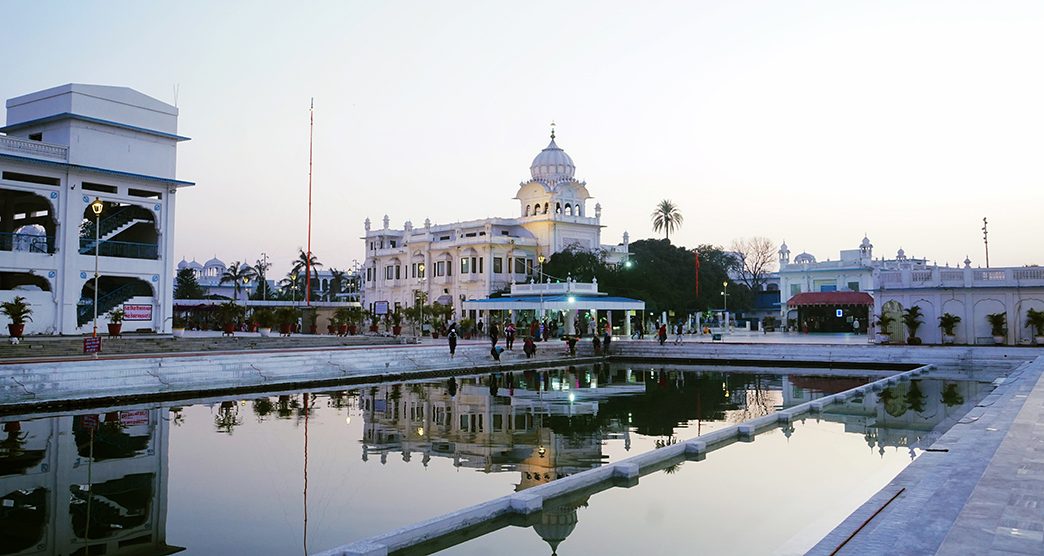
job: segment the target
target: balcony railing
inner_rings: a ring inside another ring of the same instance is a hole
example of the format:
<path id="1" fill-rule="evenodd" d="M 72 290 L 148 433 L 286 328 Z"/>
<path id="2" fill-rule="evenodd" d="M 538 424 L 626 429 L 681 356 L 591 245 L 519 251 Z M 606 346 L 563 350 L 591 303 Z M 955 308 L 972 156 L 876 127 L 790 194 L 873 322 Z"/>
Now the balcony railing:
<path id="1" fill-rule="evenodd" d="M 55 242 L 53 236 L 44 236 L 32 234 L 16 233 L 5 232 L 0 234 L 0 251 L 9 251 L 51 254 L 55 253 Z"/>
<path id="2" fill-rule="evenodd" d="M 159 246 L 156 244 L 118 241 L 109 240 L 100 242 L 97 250 L 99 256 L 155 260 L 159 258 Z M 80 238 L 81 249 L 85 249 L 90 245 L 90 249 L 81 252 L 85 255 L 94 255 L 93 239 Z"/>
<path id="3" fill-rule="evenodd" d="M 909 288 L 954 287 L 998 287 L 1039 286 L 1044 285 L 1044 267 L 1015 267 L 980 269 L 966 268 L 942 268 L 936 267 L 928 269 L 889 271 L 880 272 L 877 282 L 879 286 L 889 290 Z"/>
<path id="4" fill-rule="evenodd" d="M 0 150 L 14 151 L 20 154 L 65 161 L 68 157 L 68 147 L 57 145 L 0 135 Z"/>

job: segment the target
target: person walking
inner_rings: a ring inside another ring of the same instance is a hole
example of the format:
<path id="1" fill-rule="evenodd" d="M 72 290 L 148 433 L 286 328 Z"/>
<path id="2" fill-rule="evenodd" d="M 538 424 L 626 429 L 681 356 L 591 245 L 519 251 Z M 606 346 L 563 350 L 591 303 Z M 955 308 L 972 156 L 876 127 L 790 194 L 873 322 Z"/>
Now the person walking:
<path id="1" fill-rule="evenodd" d="M 505 332 L 506 348 L 509 350 L 513 350 L 513 345 L 516 333 L 516 328 L 514 322 L 509 322 L 505 329 L 504 334 Z"/>
<path id="2" fill-rule="evenodd" d="M 675 327 L 675 338 L 674 342 L 676 346 L 683 342 L 683 331 L 684 331 L 682 322 L 678 322 Z"/>
<path id="3" fill-rule="evenodd" d="M 668 333 L 667 332 L 667 327 L 666 323 L 662 323 L 659 328 L 657 334 L 659 342 L 661 346 L 665 345 L 667 338 Z"/>
<path id="4" fill-rule="evenodd" d="M 610 345 L 612 338 L 612 327 L 611 322 L 607 321 L 604 332 L 603 340 L 603 344 L 602 348 L 604 356 L 609 356 L 609 351 Z"/>
<path id="5" fill-rule="evenodd" d="M 531 336 L 527 336 L 524 340 L 523 350 L 527 358 L 531 358 L 536 352 L 536 344 Z"/>
<path id="6" fill-rule="evenodd" d="M 448 339 L 451 358 L 455 357 L 455 352 L 457 344 L 458 335 L 457 334 L 457 328 L 456 323 L 452 323 L 450 327 L 447 336 Z"/>
<path id="7" fill-rule="evenodd" d="M 495 347 L 499 339 L 500 330 L 495 321 L 491 321 L 488 331 L 491 343 L 491 347 Z"/>

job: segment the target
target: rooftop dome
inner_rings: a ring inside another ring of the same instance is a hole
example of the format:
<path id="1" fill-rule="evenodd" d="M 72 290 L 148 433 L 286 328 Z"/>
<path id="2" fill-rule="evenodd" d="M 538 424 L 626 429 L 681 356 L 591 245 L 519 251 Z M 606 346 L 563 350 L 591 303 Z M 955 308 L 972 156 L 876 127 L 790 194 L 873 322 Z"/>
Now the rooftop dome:
<path id="1" fill-rule="evenodd" d="M 189 267 L 189 264 L 186 259 L 183 258 L 178 264 L 177 267 L 178 271 Z"/>
<path id="2" fill-rule="evenodd" d="M 219 266 L 223 267 L 227 266 L 220 260 L 215 257 L 204 263 L 204 267 Z"/>
<path id="3" fill-rule="evenodd" d="M 555 142 L 555 135 L 552 130 L 550 144 L 536 156 L 530 166 L 532 179 L 554 180 L 569 179 L 574 178 L 575 166 L 570 156 L 563 151 Z"/>
<path id="4" fill-rule="evenodd" d="M 202 270 L 203 266 L 195 260 L 192 260 L 188 265 L 188 267 L 197 270 Z"/>
<path id="5" fill-rule="evenodd" d="M 798 264 L 814 264 L 816 261 L 815 257 L 809 253 L 803 252 L 795 257 L 794 262 Z"/>
<path id="6" fill-rule="evenodd" d="M 860 247 L 867 248 L 872 247 L 872 245 L 870 241 L 866 235 L 864 235 L 864 237 L 861 242 Z"/>

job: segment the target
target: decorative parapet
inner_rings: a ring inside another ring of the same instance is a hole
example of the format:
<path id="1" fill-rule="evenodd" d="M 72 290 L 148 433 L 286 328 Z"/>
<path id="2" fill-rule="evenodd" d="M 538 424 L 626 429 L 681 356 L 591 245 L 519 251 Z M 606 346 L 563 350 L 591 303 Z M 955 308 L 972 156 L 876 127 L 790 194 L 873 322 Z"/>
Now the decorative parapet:
<path id="1" fill-rule="evenodd" d="M 41 142 L 0 135 L 0 151 L 10 151 L 11 153 L 25 156 L 26 155 L 36 158 L 44 158 L 64 161 L 68 161 L 68 147 L 59 145 L 55 145 Z"/>
<path id="2" fill-rule="evenodd" d="M 934 267 L 935 268 L 914 270 L 908 269 L 883 271 L 875 276 L 875 289 L 883 290 L 937 288 L 984 288 L 1044 286 L 1044 267 L 1010 267 L 985 269 Z"/>

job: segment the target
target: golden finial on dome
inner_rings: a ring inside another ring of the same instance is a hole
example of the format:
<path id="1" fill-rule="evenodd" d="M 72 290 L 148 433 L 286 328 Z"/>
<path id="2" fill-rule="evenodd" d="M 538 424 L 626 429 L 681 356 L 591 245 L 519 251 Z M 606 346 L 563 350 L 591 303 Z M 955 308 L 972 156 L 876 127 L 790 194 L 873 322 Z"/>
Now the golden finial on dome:
<path id="1" fill-rule="evenodd" d="M 555 123 L 553 120 L 550 125 L 551 125 L 551 132 L 550 136 L 553 141 L 555 138 L 555 133 L 554 129 L 556 124 Z"/>

